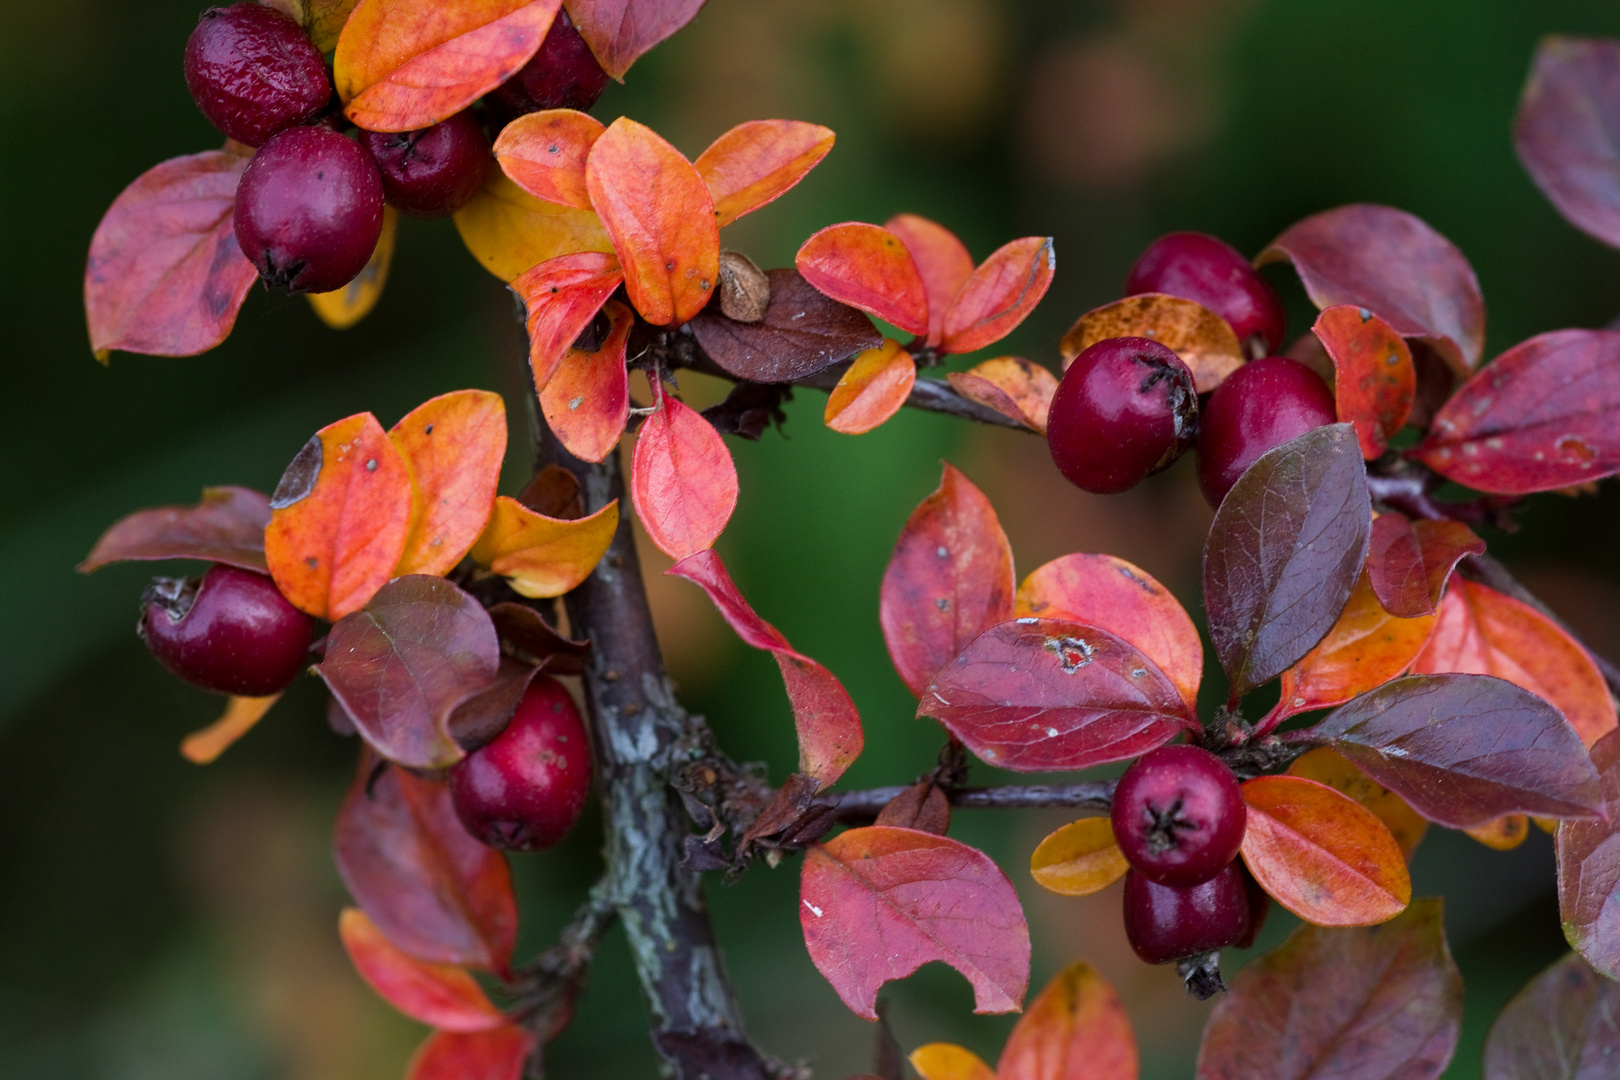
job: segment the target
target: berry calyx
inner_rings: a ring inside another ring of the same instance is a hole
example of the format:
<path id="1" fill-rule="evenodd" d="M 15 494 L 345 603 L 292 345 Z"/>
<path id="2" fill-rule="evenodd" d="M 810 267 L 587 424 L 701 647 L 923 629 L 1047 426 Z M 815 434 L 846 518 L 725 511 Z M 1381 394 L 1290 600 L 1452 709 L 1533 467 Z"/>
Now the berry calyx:
<path id="1" fill-rule="evenodd" d="M 1265 355 L 1278 349 L 1285 332 L 1285 312 L 1276 292 L 1239 252 L 1214 236 L 1193 232 L 1170 233 L 1153 242 L 1132 266 L 1125 283 L 1125 295 L 1156 292 L 1192 300 L 1219 315 L 1229 323 L 1249 356 Z"/>
<path id="2" fill-rule="evenodd" d="M 1149 475 L 1170 466 L 1192 442 L 1197 426 L 1198 405 L 1192 374 L 1176 354 L 1164 345 L 1149 338 L 1124 337 L 1099 341 L 1078 354 L 1064 374 L 1050 405 L 1047 436 L 1052 460 L 1067 479 L 1081 489 L 1096 493 L 1115 493 L 1129 489 Z"/>
<path id="3" fill-rule="evenodd" d="M 1228 766 L 1208 751 L 1188 744 L 1158 747 L 1132 764 L 1118 780 L 1110 814 L 1116 840 L 1131 866 L 1144 877 L 1159 884 L 1183 887 L 1198 885 L 1216 876 L 1237 857 L 1246 824 L 1246 808 L 1238 781 Z"/>
<path id="4" fill-rule="evenodd" d="M 137 632 L 157 660 L 175 675 L 199 687 L 219 693 L 261 698 L 281 691 L 305 668 L 314 620 L 287 602 L 268 575 L 216 563 L 198 579 L 156 578 L 145 592 Z"/>
<path id="5" fill-rule="evenodd" d="M 1134 869 L 1126 872 L 1124 888 L 1124 924 L 1128 941 L 1139 957 L 1148 963 L 1159 964 L 1189 959 L 1240 942 L 1250 927 L 1249 904 L 1239 865 L 1230 864 L 1217 875 L 1200 885 L 1189 887 L 1166 886 L 1152 881 Z"/>
<path id="6" fill-rule="evenodd" d="M 507 727 L 495 739 L 473 751 L 448 771 L 449 786 L 455 811 L 469 833 L 489 846 L 515 851 L 537 851 L 554 845 L 574 826 L 584 806 L 590 784 L 590 764 L 586 729 L 577 708 L 561 682 L 539 674 L 527 689 Z"/>
<path id="7" fill-rule="evenodd" d="M 211 8 L 203 13 L 185 48 L 184 69 L 187 85 L 201 112 L 228 137 L 255 148 L 277 133 L 312 119 L 328 105 L 332 88 L 322 56 L 296 21 L 271 7 L 243 1 L 226 8 Z"/>
<path id="8" fill-rule="evenodd" d="M 267 141 L 244 170 L 237 191 L 234 212 L 235 234 L 239 245 L 269 287 L 285 288 L 291 293 L 332 291 L 348 283 L 364 268 L 380 237 L 383 219 L 383 186 L 375 163 L 357 143 L 323 126 L 290 128 Z"/>
<path id="9" fill-rule="evenodd" d="M 609 76 L 601 67 L 565 11 L 559 10 L 540 48 L 527 64 L 489 95 L 488 100 L 503 123 L 520 115 L 539 110 L 557 108 L 588 110 L 597 102 L 609 82 Z"/>
<path id="10" fill-rule="evenodd" d="M 1244 471 L 1266 452 L 1320 426 L 1336 422 L 1335 398 L 1323 380 L 1311 369 L 1286 357 L 1268 357 L 1242 365 L 1214 390 L 1202 410 L 1198 442 L 1198 474 L 1200 486 L 1210 505 L 1216 508 Z"/>
<path id="11" fill-rule="evenodd" d="M 483 186 L 490 157 L 490 143 L 472 114 L 465 110 L 430 128 L 396 133 L 361 131 L 359 138 L 378 168 L 387 202 L 408 215 L 427 218 L 447 216 L 466 204 Z"/>

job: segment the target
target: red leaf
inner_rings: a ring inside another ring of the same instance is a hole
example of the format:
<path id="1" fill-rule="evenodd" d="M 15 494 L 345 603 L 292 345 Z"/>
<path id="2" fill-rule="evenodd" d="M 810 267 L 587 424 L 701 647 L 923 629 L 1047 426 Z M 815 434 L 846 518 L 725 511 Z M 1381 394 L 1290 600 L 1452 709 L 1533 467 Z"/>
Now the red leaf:
<path id="1" fill-rule="evenodd" d="M 1317 214 L 1292 225 L 1256 258 L 1257 266 L 1289 258 L 1316 306 L 1351 305 L 1376 312 L 1403 336 L 1417 338 L 1434 346 L 1459 373 L 1466 375 L 1480 360 L 1484 343 L 1484 303 L 1473 270 L 1453 244 L 1417 217 L 1391 207 L 1356 203 Z"/>
<path id="2" fill-rule="evenodd" d="M 566 449 L 583 460 L 600 463 L 613 451 L 627 424 L 629 412 L 629 390 L 626 351 L 628 338 L 635 316 L 626 305 L 611 300 L 602 308 L 611 323 L 607 336 L 596 350 L 570 349 L 538 396 L 547 424 Z"/>
<path id="3" fill-rule="evenodd" d="M 898 237 L 912 257 L 924 285 L 929 315 L 927 345 L 935 347 L 941 344 L 946 313 L 955 297 L 973 273 L 975 264 L 968 250 L 954 234 L 942 225 L 917 215 L 904 213 L 893 216 L 884 227 Z"/>
<path id="4" fill-rule="evenodd" d="M 1436 415 L 1427 438 L 1411 453 L 1446 477 L 1476 489 L 1499 494 L 1522 494 L 1587 483 L 1620 472 L 1620 332 L 1572 329 L 1544 333 L 1514 346 L 1461 386 Z"/>
<path id="5" fill-rule="evenodd" d="M 976 351 L 1002 339 L 1022 322 L 1045 295 L 1055 271 L 1055 254 L 1051 237 L 1028 237 L 1005 244 L 977 268 L 952 301 L 944 316 L 942 351 L 956 353 Z"/>
<path id="6" fill-rule="evenodd" d="M 417 1052 L 407 1070 L 406 1080 L 523 1080 L 526 1062 L 535 1049 L 537 1035 L 513 1024 L 490 1030 L 468 1033 L 435 1031 Z"/>
<path id="7" fill-rule="evenodd" d="M 1416 395 L 1416 372 L 1408 345 L 1384 320 L 1365 308 L 1341 305 L 1324 309 L 1312 329 L 1334 364 L 1337 419 L 1353 424 L 1365 458 L 1372 461 L 1386 451 L 1388 440 L 1405 424 Z"/>
<path id="8" fill-rule="evenodd" d="M 567 7 L 570 16 L 600 65 L 609 75 L 620 81 L 636 59 L 687 24 L 702 7 L 703 0 L 569 0 Z"/>
<path id="9" fill-rule="evenodd" d="M 865 315 L 814 290 L 795 269 L 769 270 L 770 302 L 762 319 L 756 323 L 739 322 L 726 317 L 712 304 L 690 323 L 700 345 L 722 369 L 745 380 L 766 383 L 790 382 L 820 372 L 884 341 Z"/>
<path id="10" fill-rule="evenodd" d="M 693 163 L 710 191 L 719 228 L 775 200 L 798 183 L 832 148 L 835 137 L 830 129 L 805 122 L 786 120 L 761 120 L 742 123 L 721 135 Z"/>
<path id="11" fill-rule="evenodd" d="M 940 487 L 913 511 L 902 530 L 884 576 L 881 591 L 880 618 L 888 651 L 901 678 L 914 695 L 921 696 L 935 674 L 985 630 L 1012 618 L 1014 589 L 1013 558 L 1007 538 L 987 497 L 958 470 L 945 463 Z"/>
<path id="12" fill-rule="evenodd" d="M 1558 825 L 1556 843 L 1560 913 L 1566 939 L 1596 969 L 1611 979 L 1620 978 L 1620 838 L 1620 734 L 1611 733 L 1592 747 L 1591 758 L 1601 778 L 1602 806 L 1609 820 L 1569 821 Z"/>
<path id="13" fill-rule="evenodd" d="M 445 575 L 463 559 L 485 527 L 495 497 L 507 441 L 505 405 L 500 395 L 488 391 L 464 390 L 436 396 L 410 412 L 388 434 L 409 468 L 412 486 L 412 510 L 404 553 L 394 574 Z"/>
<path id="14" fill-rule="evenodd" d="M 916 364 L 910 353 L 892 339 L 885 339 L 882 345 L 859 354 L 833 387 L 824 410 L 824 422 L 832 431 L 853 435 L 866 433 L 890 419 L 908 400 L 916 381 Z"/>
<path id="15" fill-rule="evenodd" d="M 172 159 L 153 167 L 126 188 L 106 211 L 92 239 L 84 279 L 85 304 L 92 350 L 104 362 L 113 350 L 160 355 L 193 355 L 217 346 L 230 334 L 239 308 L 258 274 L 237 245 L 233 223 L 234 192 L 251 155 L 231 150 L 216 150 Z"/>
<path id="16" fill-rule="evenodd" d="M 107 530 L 77 569 L 85 574 L 117 561 L 142 561 L 184 558 L 221 562 L 251 570 L 267 571 L 264 552 L 264 531 L 271 518 L 268 497 L 244 487 L 226 486 L 204 488 L 201 502 L 195 507 L 161 507 L 131 513 Z"/>
<path id="17" fill-rule="evenodd" d="M 611 124 L 591 149 L 585 173 L 591 201 L 608 232 L 625 274 L 625 287 L 632 303 L 646 320 L 658 326 L 685 323 L 706 305 L 719 279 L 719 239 L 713 203 L 701 175 L 678 151 L 650 129 L 623 116 Z"/>
<path id="18" fill-rule="evenodd" d="M 1542 39 L 1520 101 L 1514 128 L 1514 141 L 1518 156 L 1539 188 L 1567 220 L 1608 245 L 1620 247 L 1620 147 L 1611 121 L 1620 111 L 1620 41 L 1551 35 Z"/>
<path id="19" fill-rule="evenodd" d="M 467 965 L 506 975 L 517 933 L 517 911 L 505 855 L 474 840 L 456 818 L 447 785 L 421 779 L 398 767 L 384 766 L 372 780 L 376 759 L 366 754 L 334 825 L 333 850 L 339 873 L 359 906 L 393 945 L 423 961 Z"/>
<path id="20" fill-rule="evenodd" d="M 926 335 L 929 329 L 930 306 L 925 286 L 917 266 L 900 237 L 876 225 L 852 222 L 825 227 L 805 241 L 796 255 L 796 267 L 805 280 L 827 296 L 878 317 L 911 334 Z"/>
<path id="21" fill-rule="evenodd" d="M 536 391 L 543 391 L 567 352 L 625 278 L 616 256 L 591 251 L 559 256 L 538 264 L 515 279 L 510 287 L 525 302 L 530 364 Z"/>
<path id="22" fill-rule="evenodd" d="M 982 760 L 998 767 L 1024 772 L 1070 770 L 1134 758 L 1195 725 L 1175 685 L 1138 648 L 1099 628 L 1066 621 L 1022 617 L 996 626 L 979 636 L 937 674 L 920 701 L 917 717 L 934 716 Z"/>
<path id="23" fill-rule="evenodd" d="M 507 1021 L 464 967 L 420 961 L 395 947 L 360 909 L 345 907 L 339 921 L 340 936 L 353 964 L 370 986 L 390 1004 L 412 1018 L 441 1029 L 460 1032 L 483 1031 L 505 1025 Z"/>
<path id="24" fill-rule="evenodd" d="M 1410 521 L 1398 512 L 1384 512 L 1373 523 L 1367 568 L 1374 591 L 1385 610 L 1398 617 L 1410 618 L 1437 612 L 1445 586 L 1458 562 L 1468 555 L 1484 554 L 1485 544 L 1465 524 L 1453 521 Z"/>
<path id="25" fill-rule="evenodd" d="M 463 756 L 448 730 L 448 720 L 457 705 L 488 687 L 496 678 L 500 657 L 499 640 L 487 612 L 474 598 L 440 577 L 409 575 L 395 579 L 380 589 L 367 607 L 336 622 L 328 638 L 325 661 L 315 668 L 368 743 L 389 760 L 417 768 L 444 768 Z"/>
<path id="26" fill-rule="evenodd" d="M 701 415 L 674 398 L 663 396 L 661 407 L 646 419 L 637 435 L 632 462 L 631 488 L 635 509 L 651 539 L 663 551 L 677 561 L 711 546 L 725 527 L 735 507 L 738 494 L 738 482 L 734 462 L 720 435 Z"/>
<path id="27" fill-rule="evenodd" d="M 602 123 L 585 113 L 571 109 L 547 109 L 520 116 L 505 127 L 493 145 L 493 151 L 501 167 L 513 182 L 537 198 L 581 209 L 592 210 L 586 183 L 586 162 L 591 148 L 606 129 Z"/>
<path id="28" fill-rule="evenodd" d="M 689 580 L 701 586 L 724 618 L 747 644 L 772 653 L 779 666 L 794 715 L 800 751 L 799 772 L 816 780 L 824 787 L 833 783 L 862 752 L 864 738 L 857 710 L 837 678 L 815 661 L 792 649 L 784 636 L 756 614 L 734 585 L 717 553 L 703 549 L 681 560 L 666 573 Z"/>
<path id="29" fill-rule="evenodd" d="M 1027 925 L 1017 897 L 1006 877 L 984 853 L 948 838 L 909 829 L 873 826 L 848 830 L 826 843 L 807 848 L 801 880 L 800 918 L 811 959 L 852 1012 L 876 1020 L 875 1000 L 881 984 L 907 976 L 925 963 L 941 960 L 964 975 L 974 988 L 976 1013 L 1017 1012 L 1027 987 L 1030 951 Z"/>
<path id="30" fill-rule="evenodd" d="M 996 1071 L 997 1080 L 1137 1080 L 1138 1054 L 1129 1018 L 1114 989 L 1083 959 L 1060 971 L 1029 1006 L 1006 1041 Z"/>
<path id="31" fill-rule="evenodd" d="M 1489 1080 L 1605 1080 L 1613 1075 L 1615 1049 L 1620 1046 L 1620 984 L 1596 971 L 1577 954 L 1568 954 L 1533 979 L 1508 1003 L 1492 1026 L 1484 1048 L 1483 1078 Z"/>
<path id="32" fill-rule="evenodd" d="M 1437 1080 L 1455 1050 L 1462 1017 L 1463 983 L 1445 942 L 1440 899 L 1414 901 L 1404 914 L 1381 926 L 1356 930 L 1301 926 L 1281 947 L 1246 965 L 1216 1003 L 1204 1032 L 1196 1073 L 1197 1080 L 1289 1080 L 1330 1076 L 1344 1080 Z"/>

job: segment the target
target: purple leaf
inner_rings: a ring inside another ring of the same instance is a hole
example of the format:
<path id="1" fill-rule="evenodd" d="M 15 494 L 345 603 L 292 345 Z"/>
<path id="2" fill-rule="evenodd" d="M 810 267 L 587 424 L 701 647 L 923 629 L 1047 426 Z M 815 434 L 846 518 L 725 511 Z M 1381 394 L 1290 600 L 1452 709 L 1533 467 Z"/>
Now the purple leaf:
<path id="1" fill-rule="evenodd" d="M 1579 955 L 1571 953 L 1549 967 L 1526 985 L 1500 1013 L 1485 1044 L 1483 1080 L 1612 1080 L 1620 1063 L 1620 984 L 1593 970 Z"/>
<path id="2" fill-rule="evenodd" d="M 700 345 L 721 368 L 737 377 L 760 383 L 783 383 L 813 375 L 864 350 L 881 345 L 882 338 L 865 315 L 820 293 L 791 268 L 768 271 L 771 297 L 763 319 L 757 323 L 737 322 L 719 313 L 717 304 L 710 304 L 689 323 Z"/>
<path id="3" fill-rule="evenodd" d="M 109 528 L 77 570 L 85 574 L 113 562 L 130 560 L 199 559 L 265 572 L 264 531 L 271 518 L 268 498 L 260 493 L 240 486 L 205 487 L 201 502 L 195 507 L 160 507 L 132 513 Z"/>
<path id="4" fill-rule="evenodd" d="M 1514 143 L 1520 159 L 1536 184 L 1568 221 L 1608 245 L 1620 247 L 1620 41 L 1552 35 L 1542 40 L 1522 96 L 1514 129 Z"/>
<path id="5" fill-rule="evenodd" d="M 1611 732 L 1593 746 L 1590 757 L 1601 778 L 1602 802 L 1608 821 L 1572 821 L 1561 824 L 1556 835 L 1560 912 L 1566 939 L 1591 965 L 1611 978 L 1620 978 L 1620 732 Z"/>

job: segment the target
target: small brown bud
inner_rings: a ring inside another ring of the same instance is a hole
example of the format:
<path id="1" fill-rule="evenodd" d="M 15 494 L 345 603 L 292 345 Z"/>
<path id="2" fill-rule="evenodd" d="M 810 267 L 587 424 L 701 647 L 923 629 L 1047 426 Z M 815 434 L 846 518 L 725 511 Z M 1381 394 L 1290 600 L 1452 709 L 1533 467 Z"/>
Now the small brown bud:
<path id="1" fill-rule="evenodd" d="M 720 310 L 727 317 L 737 321 L 752 323 L 762 321 L 770 301 L 770 287 L 767 275 L 747 256 L 737 251 L 723 250 L 719 256 L 719 278 L 718 295 Z"/>

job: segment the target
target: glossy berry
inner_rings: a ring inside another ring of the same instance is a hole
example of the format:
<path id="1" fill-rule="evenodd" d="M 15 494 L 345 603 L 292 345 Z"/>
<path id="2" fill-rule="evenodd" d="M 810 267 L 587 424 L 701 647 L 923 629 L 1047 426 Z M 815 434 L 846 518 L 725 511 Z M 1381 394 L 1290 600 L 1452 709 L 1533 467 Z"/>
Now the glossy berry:
<path id="1" fill-rule="evenodd" d="M 490 94 L 488 99 L 503 121 L 534 111 L 553 108 L 590 109 L 605 90 L 609 79 L 565 11 L 559 11 L 540 48 L 531 60 L 508 80 Z"/>
<path id="2" fill-rule="evenodd" d="M 360 132 L 359 138 L 379 170 L 387 202 L 408 215 L 427 218 L 446 216 L 467 203 L 483 186 L 490 157 L 490 144 L 479 123 L 465 110 L 430 128 L 398 133 Z"/>
<path id="3" fill-rule="evenodd" d="M 1051 402 L 1047 436 L 1052 459 L 1064 476 L 1079 488 L 1098 494 L 1125 491 L 1151 474 L 1169 466 L 1190 444 L 1196 429 L 1197 401 L 1192 374 L 1178 356 L 1164 345 L 1147 338 L 1117 338 L 1100 341 L 1081 352 L 1068 367 Z"/>
<path id="4" fill-rule="evenodd" d="M 1135 870 L 1127 871 L 1124 887 L 1124 924 L 1128 941 L 1139 957 L 1148 963 L 1161 964 L 1185 959 L 1238 943 L 1247 932 L 1250 924 L 1249 905 L 1239 865 L 1229 864 L 1221 873 L 1200 885 L 1189 887 L 1166 886 L 1153 882 Z"/>
<path id="5" fill-rule="evenodd" d="M 1123 855 L 1140 874 L 1156 883 L 1183 887 L 1197 885 L 1219 874 L 1238 855 L 1246 823 L 1246 808 L 1238 781 L 1228 766 L 1210 752 L 1187 744 L 1157 747 L 1132 764 L 1120 778 L 1114 794 L 1111 812 L 1112 827 Z"/>
<path id="6" fill-rule="evenodd" d="M 157 660 L 182 679 L 214 692 L 252 697 L 264 697 L 282 691 L 307 664 L 313 621 L 283 598 L 270 576 L 216 563 L 199 579 L 156 578 L 146 591 L 137 631 Z"/>
<path id="7" fill-rule="evenodd" d="M 1246 949 L 1252 946 L 1263 928 L 1272 905 L 1272 899 L 1244 866 L 1242 874 L 1249 906 L 1249 925 L 1243 937 L 1235 943 L 1237 948 Z"/>
<path id="8" fill-rule="evenodd" d="M 1165 234 L 1147 248 L 1132 267 L 1125 282 L 1126 295 L 1157 292 L 1192 300 L 1226 319 L 1251 356 L 1274 352 L 1281 344 L 1285 330 L 1285 315 L 1279 296 L 1240 253 L 1214 236 L 1192 232 Z"/>
<path id="9" fill-rule="evenodd" d="M 378 241 L 382 229 L 384 196 L 378 171 L 369 154 L 355 142 L 321 125 L 289 129 L 267 141 L 244 171 L 236 194 L 234 224 L 237 241 L 266 284 L 296 293 L 332 291 L 348 283 L 363 269 Z"/>
<path id="10" fill-rule="evenodd" d="M 1203 408 L 1198 439 L 1198 472 L 1200 487 L 1211 506 L 1218 507 L 1228 491 L 1246 469 L 1268 451 L 1311 430 L 1336 421 L 1336 407 L 1332 392 L 1314 371 L 1285 357 L 1267 357 L 1241 366 L 1216 388 Z"/>
<path id="11" fill-rule="evenodd" d="M 467 832 L 490 846 L 516 851 L 536 851 L 554 845 L 571 829 L 584 807 L 590 783 L 590 764 L 586 730 L 573 700 L 560 682 L 538 674 L 526 692 L 507 727 L 495 739 L 472 752 L 449 770 L 449 784 L 454 808 Z"/>
<path id="12" fill-rule="evenodd" d="M 332 88 L 322 56 L 297 22 L 285 14 L 255 2 L 241 2 L 226 8 L 211 8 L 203 13 L 185 48 L 184 71 L 189 90 L 204 115 L 228 137 L 256 148 L 278 132 L 313 119 L 328 103 Z"/>

